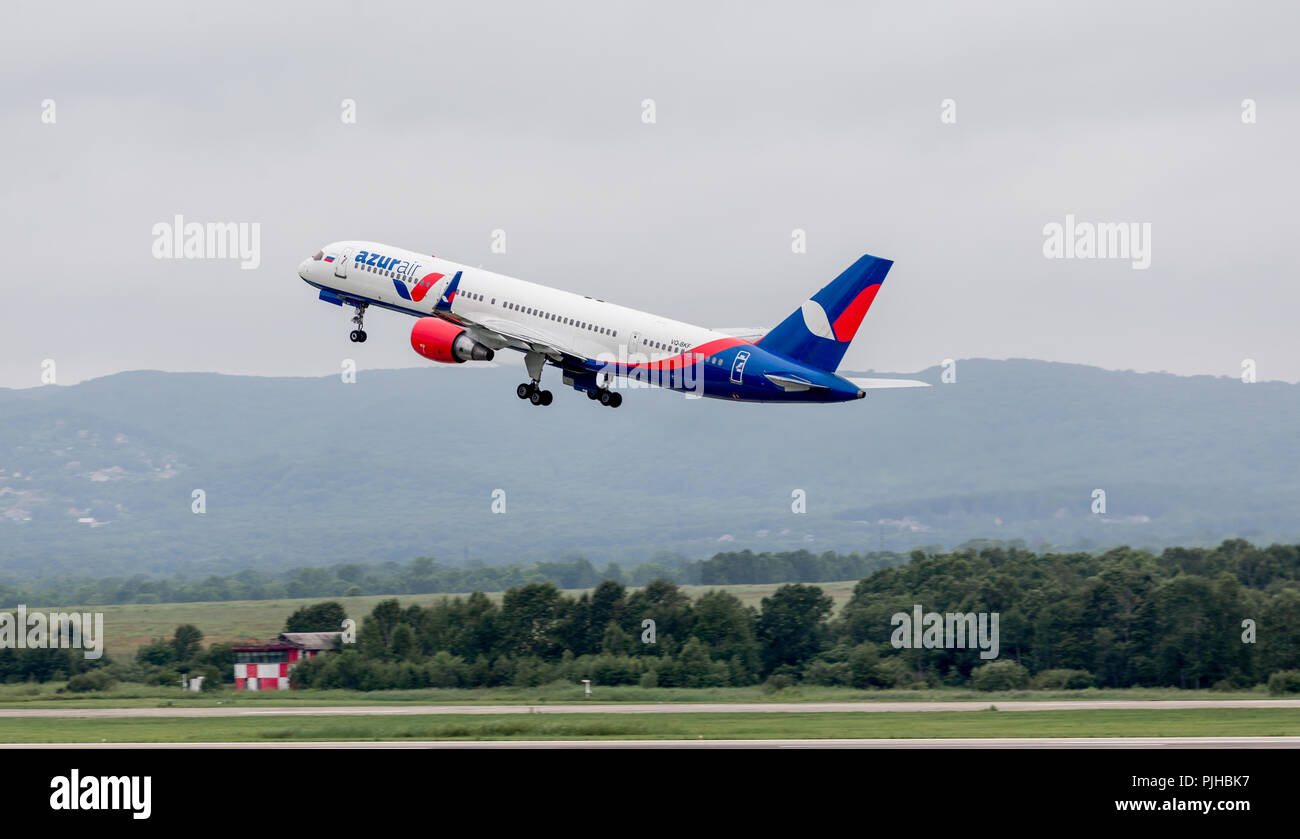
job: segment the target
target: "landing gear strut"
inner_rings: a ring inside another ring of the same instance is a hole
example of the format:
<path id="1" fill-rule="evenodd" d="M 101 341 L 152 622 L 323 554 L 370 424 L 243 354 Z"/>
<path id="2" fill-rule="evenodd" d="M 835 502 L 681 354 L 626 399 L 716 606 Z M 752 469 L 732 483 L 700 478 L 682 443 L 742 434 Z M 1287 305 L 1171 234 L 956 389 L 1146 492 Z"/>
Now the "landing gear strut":
<path id="1" fill-rule="evenodd" d="M 360 303 L 355 306 L 356 313 L 352 319 L 357 328 L 350 333 L 350 340 L 355 343 L 365 342 L 367 337 L 363 323 L 365 311 L 369 304 L 365 303 Z"/>
<path id="2" fill-rule="evenodd" d="M 545 356 L 539 353 L 531 352 L 525 356 L 525 366 L 531 378 L 530 382 L 518 385 L 516 393 L 519 398 L 528 400 L 534 405 L 546 406 L 551 404 L 553 400 L 553 392 L 539 388 L 541 375 L 545 362 Z"/>

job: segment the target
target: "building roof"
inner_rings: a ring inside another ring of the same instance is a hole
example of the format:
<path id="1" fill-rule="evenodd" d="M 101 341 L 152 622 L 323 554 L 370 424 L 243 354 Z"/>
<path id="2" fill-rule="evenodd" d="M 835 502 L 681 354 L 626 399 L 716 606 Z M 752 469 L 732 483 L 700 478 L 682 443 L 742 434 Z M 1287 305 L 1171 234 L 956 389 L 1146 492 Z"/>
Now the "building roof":
<path id="1" fill-rule="evenodd" d="M 335 649 L 337 640 L 343 633 L 336 632 L 312 632 L 282 633 L 277 637 L 261 643 L 251 643 L 232 646 L 232 651 L 241 652 L 298 649 L 318 651 Z"/>
<path id="2" fill-rule="evenodd" d="M 309 632 L 281 633 L 277 639 L 299 648 L 311 650 L 331 650 L 335 648 L 342 633 L 338 631 L 330 632 Z"/>

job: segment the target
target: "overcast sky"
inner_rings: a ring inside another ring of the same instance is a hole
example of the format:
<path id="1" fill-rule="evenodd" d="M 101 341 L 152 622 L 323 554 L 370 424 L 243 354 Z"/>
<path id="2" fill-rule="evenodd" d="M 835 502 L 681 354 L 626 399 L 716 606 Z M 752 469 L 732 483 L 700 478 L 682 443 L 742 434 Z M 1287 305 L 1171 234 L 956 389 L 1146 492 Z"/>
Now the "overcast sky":
<path id="1" fill-rule="evenodd" d="M 1300 380 L 1296 237 L 1300 106 L 1297 11 L 1282 4 L 890 4 L 589 3 L 559 14 L 548 4 L 220 3 L 199 11 L 186 4 L 8 4 L 1 64 L 5 330 L 0 335 L 0 387 L 36 386 L 44 358 L 56 360 L 59 385 L 139 368 L 267 375 L 327 375 L 351 356 L 364 368 L 426 365 L 409 350 L 410 318 L 372 310 L 364 347 L 347 342 L 349 312 L 321 303 L 295 273 L 299 261 L 333 239 L 371 238 L 707 326 L 772 326 L 864 252 L 896 261 L 843 366 L 909 373 L 955 357 L 1024 357 L 1185 374 L 1240 375 L 1242 359 L 1256 359 L 1259 379 Z M 152 227 L 179 214 L 188 221 L 260 223 L 262 264 L 154 259 Z M 1151 268 L 1135 271 L 1128 260 L 1046 260 L 1043 227 L 1070 214 L 1082 221 L 1150 223 Z M 807 253 L 791 253 L 791 231 L 806 230 Z M 342 99 L 356 100 L 356 124 L 340 120 Z M 940 121 L 942 100 L 956 100 L 956 124 Z M 1242 99 L 1257 102 L 1257 123 L 1242 123 Z M 490 252 L 492 230 L 506 231 L 506 253 Z M 644 99 L 654 99 L 656 123 L 642 122 Z M 53 99 L 55 123 L 41 121 Z"/>

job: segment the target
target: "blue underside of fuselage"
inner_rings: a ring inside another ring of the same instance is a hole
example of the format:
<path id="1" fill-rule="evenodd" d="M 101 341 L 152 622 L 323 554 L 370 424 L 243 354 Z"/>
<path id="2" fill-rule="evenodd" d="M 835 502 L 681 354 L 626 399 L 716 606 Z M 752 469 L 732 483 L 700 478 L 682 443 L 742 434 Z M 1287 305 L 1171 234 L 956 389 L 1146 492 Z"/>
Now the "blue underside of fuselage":
<path id="1" fill-rule="evenodd" d="M 548 362 L 570 374 L 575 389 L 583 391 L 596 387 L 597 374 L 607 374 L 629 380 L 619 385 L 620 389 L 654 386 L 701 397 L 750 402 L 821 403 L 848 401 L 861 398 L 859 389 L 850 382 L 832 373 L 815 369 L 751 345 L 747 344 L 720 351 L 715 357 L 720 364 L 701 362 L 686 369 L 659 370 L 644 364 L 621 364 L 589 359 L 560 364 Z M 304 279 L 310 285 L 321 290 L 320 299 L 335 305 L 370 305 L 419 318 L 434 316 L 426 312 L 322 286 Z M 787 391 L 765 378 L 764 373 L 795 376 L 817 386 L 805 390 Z M 747 354 L 742 368 L 737 370 L 736 357 L 742 352 Z M 527 350 L 509 347 L 523 353 Z"/>

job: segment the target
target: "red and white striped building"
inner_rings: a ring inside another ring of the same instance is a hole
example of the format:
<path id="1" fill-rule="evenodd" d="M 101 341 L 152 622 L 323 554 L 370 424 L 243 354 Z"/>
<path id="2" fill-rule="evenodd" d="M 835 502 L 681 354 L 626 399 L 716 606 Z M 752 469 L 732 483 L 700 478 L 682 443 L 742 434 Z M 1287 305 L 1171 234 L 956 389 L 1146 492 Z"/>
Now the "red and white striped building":
<path id="1" fill-rule="evenodd" d="M 286 689 L 290 688 L 289 671 L 298 662 L 337 648 L 341 632 L 304 632 L 300 633 L 282 633 L 276 638 L 264 644 L 233 647 L 235 689 L 266 690 Z"/>

